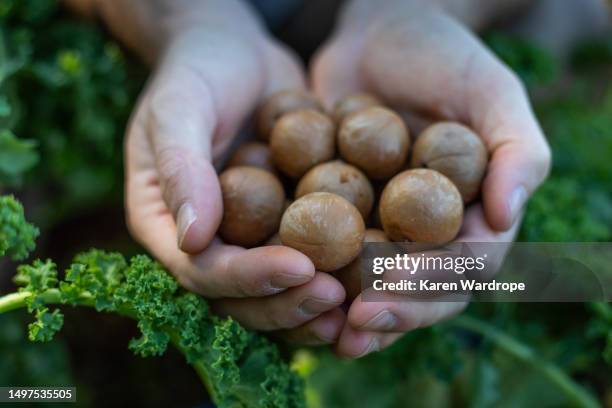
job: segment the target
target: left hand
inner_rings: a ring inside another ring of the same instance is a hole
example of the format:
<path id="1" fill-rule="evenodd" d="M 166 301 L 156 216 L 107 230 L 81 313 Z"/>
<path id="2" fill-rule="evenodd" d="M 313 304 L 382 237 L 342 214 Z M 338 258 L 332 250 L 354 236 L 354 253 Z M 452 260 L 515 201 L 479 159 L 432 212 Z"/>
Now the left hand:
<path id="1" fill-rule="evenodd" d="M 435 2 L 389 0 L 382 5 L 368 0 L 354 0 L 345 11 L 337 32 L 319 53 L 312 69 L 312 81 L 315 91 L 328 106 L 344 96 L 361 91 L 371 92 L 397 108 L 468 124 L 481 136 L 489 151 L 490 160 L 482 188 L 482 205 L 476 204 L 467 208 L 463 227 L 457 240 L 476 242 L 513 242 L 520 223 L 524 204 L 548 174 L 550 163 L 550 150 L 531 108 L 527 95 L 519 79 L 481 43 L 470 30 Z M 443 302 L 415 302 L 395 294 L 388 302 L 362 302 L 360 296 L 353 301 L 337 345 L 337 353 L 349 357 L 359 357 L 392 344 L 403 332 L 432 324 L 449 317 L 463 309 L 466 304 Z"/>

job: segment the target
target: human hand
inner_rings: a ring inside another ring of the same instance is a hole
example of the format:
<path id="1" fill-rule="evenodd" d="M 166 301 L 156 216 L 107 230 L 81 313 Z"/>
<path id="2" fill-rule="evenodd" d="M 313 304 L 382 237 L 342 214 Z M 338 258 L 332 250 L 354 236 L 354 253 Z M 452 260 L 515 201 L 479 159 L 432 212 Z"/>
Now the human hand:
<path id="1" fill-rule="evenodd" d="M 215 235 L 221 221 L 223 208 L 219 183 L 214 165 L 224 154 L 247 117 L 266 95 L 278 90 L 305 88 L 300 66 L 290 54 L 270 39 L 248 9 L 241 2 L 225 1 L 199 2 L 205 10 L 188 1 L 185 17 L 176 16 L 173 21 L 183 21 L 166 41 L 153 76 L 142 95 L 127 132 L 125 160 L 126 166 L 126 203 L 128 223 L 133 236 L 139 241 L 176 276 L 181 285 L 210 299 L 212 307 L 220 314 L 230 315 L 246 327 L 261 330 L 283 330 L 283 334 L 292 340 L 311 344 L 335 341 L 344 314 L 336 307 L 344 301 L 344 291 L 341 285 L 329 275 L 315 272 L 314 267 L 306 256 L 288 247 L 276 246 L 247 249 L 222 243 Z"/>
<path id="2" fill-rule="evenodd" d="M 407 110 L 438 119 L 455 120 L 467 124 L 482 137 L 489 152 L 490 160 L 482 188 L 482 205 L 476 204 L 467 208 L 459 241 L 484 242 L 511 242 L 516 234 L 525 202 L 547 175 L 550 163 L 550 150 L 532 111 L 527 95 L 519 79 L 492 54 L 449 9 L 443 7 L 444 2 L 390 0 L 383 3 L 364 0 L 354 0 L 345 11 L 338 30 L 320 52 L 312 67 L 312 82 L 316 93 L 329 106 L 342 97 L 361 91 L 373 93 L 400 110 Z M 435 323 L 460 311 L 466 305 L 457 303 L 414 302 L 402 296 L 394 297 L 385 302 L 363 302 L 359 296 L 351 305 L 345 325 L 338 341 L 337 350 L 340 355 L 356 357 L 389 345 L 405 331 Z"/>

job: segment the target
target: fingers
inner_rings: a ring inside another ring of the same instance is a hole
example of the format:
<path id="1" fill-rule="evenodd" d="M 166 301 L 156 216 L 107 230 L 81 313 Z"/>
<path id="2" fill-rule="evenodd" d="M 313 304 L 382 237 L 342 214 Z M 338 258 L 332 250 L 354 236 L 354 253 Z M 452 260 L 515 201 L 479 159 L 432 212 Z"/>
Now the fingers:
<path id="1" fill-rule="evenodd" d="M 405 332 L 428 326 L 448 318 L 458 313 L 464 309 L 467 303 L 463 302 L 437 302 L 411 301 L 408 297 L 394 294 L 385 294 L 385 300 L 374 302 L 365 302 L 361 300 L 363 295 L 357 298 L 352 304 L 347 317 L 347 322 L 340 336 L 336 349 L 337 353 L 343 356 L 351 358 L 358 358 L 373 352 L 381 350 L 395 342 Z"/>
<path id="2" fill-rule="evenodd" d="M 346 319 L 345 313 L 339 308 L 335 308 L 294 329 L 284 330 L 277 333 L 278 337 L 290 343 L 312 346 L 331 344 L 335 343 L 339 337 Z"/>
<path id="3" fill-rule="evenodd" d="M 486 218 L 492 228 L 499 231 L 508 230 L 516 221 L 527 199 L 547 176 L 550 165 L 550 150 L 530 106 L 527 94 L 517 77 L 494 56 L 469 30 L 454 19 L 433 7 L 418 14 L 418 19 L 408 10 L 404 13 L 401 8 L 394 8 L 396 15 L 380 15 L 368 30 L 343 32 L 335 37 L 319 56 L 313 67 L 313 85 L 322 98 L 334 100 L 348 93 L 363 89 L 373 92 L 391 105 L 402 109 L 428 113 L 432 116 L 465 122 L 481 135 L 490 153 L 490 161 L 483 187 L 483 198 Z"/>
<path id="4" fill-rule="evenodd" d="M 350 358 L 361 358 L 371 353 L 379 351 L 391 345 L 401 337 L 404 333 L 383 333 L 358 330 L 347 324 L 343 328 L 335 348 L 336 353 L 341 357 Z"/>
<path id="5" fill-rule="evenodd" d="M 129 222 L 133 235 L 171 271 L 183 287 L 210 298 L 231 297 L 265 296 L 277 293 L 288 288 L 300 285 L 311 280 L 315 273 L 313 264 L 305 255 L 288 247 L 276 246 L 248 249 L 225 245 L 216 239 L 207 250 L 197 255 L 190 255 L 178 250 L 175 239 L 176 227 L 171 214 L 165 209 L 160 190 L 153 185 L 147 185 L 145 176 L 140 175 L 129 179 L 128 191 L 134 192 L 127 194 L 128 214 L 136 214 L 137 219 Z M 134 185 L 142 182 L 144 185 Z"/>
<path id="6" fill-rule="evenodd" d="M 351 306 L 347 319 L 347 323 L 356 329 L 365 331 L 388 332 L 404 332 L 432 325 L 461 311 L 467 304 L 463 302 L 445 302 L 411 301 L 409 297 L 397 294 L 385 293 L 380 301 L 372 302 L 362 301 L 362 297 L 358 297 Z"/>
<path id="7" fill-rule="evenodd" d="M 221 315 L 230 315 L 247 328 L 267 331 L 283 329 L 291 329 L 299 326 L 326 312 L 338 307 L 344 300 L 345 296 L 344 289 L 331 275 L 324 273 L 316 273 L 313 279 L 304 285 L 287 290 L 277 295 L 260 298 L 233 299 L 222 299 L 212 303 L 213 309 Z"/>

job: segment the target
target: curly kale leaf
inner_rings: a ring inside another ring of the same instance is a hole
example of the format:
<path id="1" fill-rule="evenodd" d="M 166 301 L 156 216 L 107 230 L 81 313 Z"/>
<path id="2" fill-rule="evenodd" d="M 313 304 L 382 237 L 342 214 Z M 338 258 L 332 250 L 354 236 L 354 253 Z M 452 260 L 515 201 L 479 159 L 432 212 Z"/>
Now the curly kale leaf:
<path id="1" fill-rule="evenodd" d="M 192 364 L 204 382 L 218 407 L 303 407 L 302 382 L 281 358 L 275 346 L 265 338 L 246 330 L 233 320 L 220 318 L 211 313 L 205 300 L 180 288 L 175 280 L 156 262 L 145 256 L 136 256 L 128 262 L 119 254 L 91 250 L 76 257 L 74 262 L 66 271 L 64 279 L 59 281 L 55 263 L 38 261 L 20 267 L 15 281 L 21 287 L 19 293 L 0 298 L 0 311 L 26 306 L 35 314 L 36 320 L 30 326 L 30 339 L 36 341 L 49 341 L 62 326 L 63 316 L 59 310 L 50 310 L 48 304 L 82 305 L 94 307 L 102 311 L 114 312 L 135 319 L 141 333 L 139 337 L 131 340 L 129 346 L 139 356 L 162 355 L 171 342 L 185 355 L 188 363 Z"/>
<path id="2" fill-rule="evenodd" d="M 14 260 L 24 260 L 35 247 L 35 240 L 39 233 L 39 229 L 26 221 L 24 214 L 23 206 L 12 196 L 0 196 L 0 256 L 7 256 Z"/>

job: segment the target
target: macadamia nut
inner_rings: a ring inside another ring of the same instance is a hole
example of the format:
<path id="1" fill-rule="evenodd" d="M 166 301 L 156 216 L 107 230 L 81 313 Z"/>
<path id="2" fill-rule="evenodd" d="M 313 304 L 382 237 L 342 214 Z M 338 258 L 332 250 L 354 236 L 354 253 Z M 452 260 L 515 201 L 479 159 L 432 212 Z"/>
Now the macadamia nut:
<path id="1" fill-rule="evenodd" d="M 384 231 L 392 241 L 410 241 L 426 243 L 447 243 L 455 238 L 461 226 L 463 217 L 463 204 L 460 193 L 453 183 L 444 175 L 436 171 L 428 169 L 415 169 L 405 171 L 392 178 L 384 189 L 381 197 L 379 211 Z"/>
<path id="2" fill-rule="evenodd" d="M 242 166 L 227 169 L 219 177 L 223 198 L 224 213 L 219 232 L 221 236 L 227 243 L 249 247 L 256 245 L 264 241 L 277 231 L 285 203 L 285 193 L 279 180 L 270 172 L 253 167 Z"/>
<path id="3" fill-rule="evenodd" d="M 291 247 L 307 255 L 312 261 L 317 270 L 327 272 L 336 270 L 348 264 L 360 253 L 364 236 L 365 228 L 363 218 L 357 209 L 345 199 L 335 194 L 323 192 L 314 192 L 301 197 L 291 204 L 282 217 L 279 234 L 283 245 Z"/>
<path id="4" fill-rule="evenodd" d="M 363 93 L 359 93 L 348 96 L 338 101 L 335 106 L 333 116 L 336 123 L 340 124 L 344 118 L 353 113 L 366 108 L 376 106 L 382 106 L 381 102 L 375 97 L 371 95 Z"/>
<path id="5" fill-rule="evenodd" d="M 342 196 L 354 205 L 366 220 L 373 206 L 374 198 L 374 194 L 373 189 L 368 179 L 360 170 L 353 166 L 339 161 L 333 161 L 327 163 L 319 164 L 307 172 L 297 185 L 295 196 L 297 198 L 313 192 L 327 192 L 336 194 Z"/>
<path id="6" fill-rule="evenodd" d="M 307 92 L 299 90 L 284 90 L 273 94 L 268 97 L 256 114 L 256 124 L 258 136 L 262 141 L 268 141 L 270 137 L 273 128 L 276 122 L 282 115 L 296 110 L 307 109 L 317 110 L 323 113 L 323 108 L 315 96 Z"/>
<path id="7" fill-rule="evenodd" d="M 333 159 L 335 152 L 335 127 L 330 118 L 319 112 L 311 110 L 300 110 L 285 114 L 278 121 L 274 127 L 270 141 L 270 146 L 274 163 L 281 171 L 293 178 L 298 178 L 302 176 L 311 168 L 318 164 Z"/>
<path id="8" fill-rule="evenodd" d="M 250 166 L 260 168 L 274 173 L 276 170 L 272 161 L 270 149 L 266 144 L 259 142 L 248 142 L 250 143 L 245 143 L 239 146 L 227 162 L 226 168 L 241 166 Z"/>
<path id="9" fill-rule="evenodd" d="M 470 202 L 478 196 L 487 165 L 487 150 L 480 138 L 468 128 L 458 123 L 452 122 L 441 122 L 430 126 L 424 130 L 415 142 L 411 164 L 412 167 L 425 167 L 438 171 L 448 177 L 456 186 L 459 190 L 465 203 Z"/>
<path id="10" fill-rule="evenodd" d="M 353 113 L 344 119 L 341 125 L 338 137 L 338 143 L 340 154 L 344 160 L 360 168 L 372 179 L 383 179 L 391 177 L 399 172 L 403 167 L 406 161 L 410 144 L 409 134 L 402 119 L 395 113 L 388 109 L 380 107 L 370 107 Z"/>
<path id="11" fill-rule="evenodd" d="M 354 299 L 360 294 L 361 290 L 362 273 L 363 263 L 362 264 L 363 258 L 358 257 L 345 267 L 334 273 L 335 276 L 345 288 L 347 299 Z M 364 243 L 380 243 L 389 242 L 389 240 L 382 230 L 370 228 L 365 231 Z"/>

